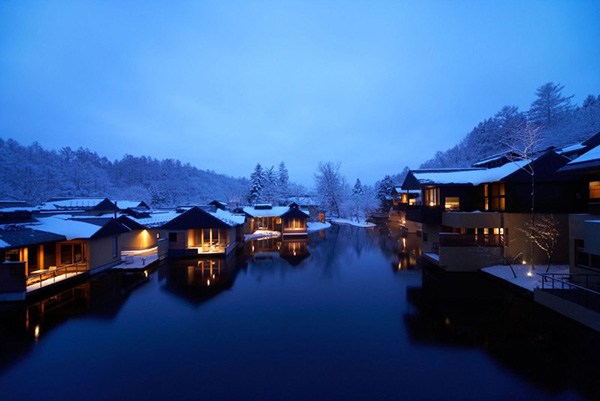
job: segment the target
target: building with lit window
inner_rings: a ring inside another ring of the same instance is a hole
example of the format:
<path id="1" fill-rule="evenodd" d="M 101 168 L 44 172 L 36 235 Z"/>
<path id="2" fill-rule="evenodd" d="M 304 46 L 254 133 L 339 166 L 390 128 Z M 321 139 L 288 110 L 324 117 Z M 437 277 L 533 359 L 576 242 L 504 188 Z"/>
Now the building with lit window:
<path id="1" fill-rule="evenodd" d="M 271 231 L 280 233 L 284 236 L 299 235 L 307 235 L 307 221 L 310 216 L 309 212 L 302 210 L 295 202 L 287 206 L 274 206 L 270 204 L 259 204 L 252 206 L 244 207 L 242 211 L 246 214 L 247 218 L 244 230 L 245 234 L 252 234 L 258 231 Z"/>
<path id="2" fill-rule="evenodd" d="M 130 222 L 109 218 L 88 217 L 84 218 L 65 215 L 57 215 L 46 217 L 38 217 L 30 222 L 3 226 L 0 230 L 0 258 L 5 262 L 0 268 L 1 291 L 18 288 L 18 291 L 9 291 L 18 298 L 24 299 L 25 294 L 51 287 L 58 283 L 82 274 L 92 274 L 100 272 L 121 263 L 122 236 L 136 230 Z"/>
<path id="3" fill-rule="evenodd" d="M 171 220 L 160 226 L 160 236 L 168 239 L 169 257 L 188 257 L 202 255 L 220 254 L 225 255 L 232 251 L 243 238 L 243 224 L 246 216 L 231 213 L 225 210 L 210 206 L 202 207 L 194 206 L 178 214 Z"/>
<path id="4" fill-rule="evenodd" d="M 557 173 L 558 169 L 570 161 L 567 157 L 551 150 L 536 157 L 531 163 L 525 161 L 497 163 L 490 168 L 480 167 L 457 169 L 431 169 L 410 171 L 402 185 L 402 189 L 420 189 L 422 201 L 418 208 L 407 211 L 406 219 L 413 225 L 419 225 L 424 255 L 432 262 L 449 271 L 472 271 L 488 265 L 510 261 L 545 263 L 547 258 L 529 244 L 528 235 L 531 226 L 532 194 L 533 189 L 535 215 L 552 215 L 561 234 L 553 258 L 555 263 L 566 262 L 568 258 L 568 214 L 580 210 L 582 206 L 579 196 L 581 183 L 567 175 Z M 532 185 L 532 168 L 535 178 Z"/>

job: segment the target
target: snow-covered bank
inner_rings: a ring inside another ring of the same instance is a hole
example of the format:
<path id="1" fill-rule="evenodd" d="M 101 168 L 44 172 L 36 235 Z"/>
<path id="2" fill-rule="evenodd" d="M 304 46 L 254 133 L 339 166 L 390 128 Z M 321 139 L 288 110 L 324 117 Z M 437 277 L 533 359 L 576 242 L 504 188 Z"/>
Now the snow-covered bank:
<path id="1" fill-rule="evenodd" d="M 331 223 L 313 222 L 308 222 L 307 225 L 307 231 L 309 232 L 313 232 L 322 230 L 327 229 L 331 227 Z"/>
<path id="2" fill-rule="evenodd" d="M 533 292 L 534 289 L 542 286 L 542 277 L 537 273 L 545 273 L 547 266 L 543 265 L 536 265 L 533 272 L 530 265 L 512 265 L 517 277 L 515 278 L 509 266 L 507 265 L 497 265 L 483 268 L 482 267 L 481 271 L 501 279 L 509 283 L 527 290 Z M 547 273 L 569 273 L 569 267 L 566 265 L 551 265 Z"/>
<path id="3" fill-rule="evenodd" d="M 338 224 L 351 225 L 359 227 L 367 228 L 371 228 L 376 226 L 375 224 L 368 222 L 367 221 L 363 219 L 359 219 L 358 221 L 354 219 L 337 218 L 333 218 L 329 220 L 333 223 Z"/>
<path id="4" fill-rule="evenodd" d="M 244 241 L 257 240 L 271 238 L 276 238 L 281 236 L 281 233 L 277 231 L 263 230 L 258 230 L 253 233 L 244 235 Z"/>

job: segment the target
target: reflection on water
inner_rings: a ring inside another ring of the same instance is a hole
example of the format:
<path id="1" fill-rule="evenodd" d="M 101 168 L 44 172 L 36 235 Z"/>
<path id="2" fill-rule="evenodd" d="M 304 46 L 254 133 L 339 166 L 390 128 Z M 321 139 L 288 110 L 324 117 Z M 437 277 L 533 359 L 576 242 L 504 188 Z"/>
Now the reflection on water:
<path id="1" fill-rule="evenodd" d="M 346 226 L 336 226 L 303 238 L 256 240 L 228 256 L 167 261 L 153 271 L 134 273 L 111 272 L 54 295 L 20 304 L 0 305 L 0 394 L 11 394 L 11 399 L 39 399 L 39 390 L 29 385 L 33 376 L 46 400 L 73 399 L 99 400 L 128 398 L 229 400 L 233 399 L 292 400 L 349 399 L 364 400 L 429 399 L 597 399 L 600 361 L 596 347 L 599 336 L 532 304 L 529 300 L 502 291 L 476 275 L 444 277 L 429 268 L 421 269 L 419 237 L 402 235 L 398 226 L 381 226 L 369 230 Z M 77 378 L 64 385 L 64 372 L 77 372 Z"/>
<path id="2" fill-rule="evenodd" d="M 242 265 L 237 262 L 236 256 L 231 256 L 225 257 L 198 258 L 174 260 L 169 261 L 167 267 L 161 270 L 161 281 L 164 279 L 163 289 L 194 305 L 198 305 L 216 296 L 220 293 L 231 288 Z"/>
<path id="3" fill-rule="evenodd" d="M 597 380 L 600 374 L 600 350 L 597 345 L 600 336 L 587 328 L 574 323 L 523 297 L 500 289 L 481 275 L 468 273 L 457 279 L 434 268 L 425 268 L 421 286 L 407 288 L 407 300 L 412 307 L 403 315 L 410 339 L 416 344 L 435 346 L 470 347 L 484 350 L 506 368 L 541 387 L 550 394 L 559 395 L 572 387 L 590 399 L 599 399 L 600 389 Z"/>
<path id="4" fill-rule="evenodd" d="M 29 352 L 30 348 L 35 342 L 40 341 L 55 328 L 77 316 L 85 316 L 112 320 L 134 289 L 148 281 L 148 272 L 126 273 L 109 272 L 108 274 L 93 278 L 82 284 L 53 293 L 49 296 L 30 299 L 26 302 L 0 304 L 0 372 Z"/>

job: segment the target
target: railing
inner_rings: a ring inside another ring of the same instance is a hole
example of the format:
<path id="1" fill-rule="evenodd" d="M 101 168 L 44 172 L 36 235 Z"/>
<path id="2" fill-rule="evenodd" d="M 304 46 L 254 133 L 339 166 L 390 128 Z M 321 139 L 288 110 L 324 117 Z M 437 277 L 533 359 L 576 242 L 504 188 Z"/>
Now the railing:
<path id="1" fill-rule="evenodd" d="M 536 273 L 542 277 L 542 289 L 579 289 L 592 292 L 600 295 L 600 292 L 595 289 L 600 288 L 600 274 L 582 274 L 560 273 Z"/>
<path id="2" fill-rule="evenodd" d="M 501 235 L 487 234 L 480 234 L 476 235 L 472 234 L 446 233 L 439 233 L 439 240 L 440 246 L 453 247 L 473 247 L 477 246 L 490 247 L 495 247 L 502 246 L 503 242 L 503 239 Z"/>
<path id="3" fill-rule="evenodd" d="M 87 262 L 80 262 L 77 263 L 44 270 L 40 270 L 32 272 L 26 277 L 26 285 L 28 286 L 40 283 L 38 288 L 42 288 L 45 285 L 53 284 L 65 278 L 89 271 Z"/>
<path id="4" fill-rule="evenodd" d="M 551 273 L 538 273 L 542 278 L 542 284 L 541 289 L 546 290 L 559 297 L 565 299 L 594 310 L 600 311 L 600 291 L 597 290 L 600 288 L 600 275 L 586 274 Z"/>

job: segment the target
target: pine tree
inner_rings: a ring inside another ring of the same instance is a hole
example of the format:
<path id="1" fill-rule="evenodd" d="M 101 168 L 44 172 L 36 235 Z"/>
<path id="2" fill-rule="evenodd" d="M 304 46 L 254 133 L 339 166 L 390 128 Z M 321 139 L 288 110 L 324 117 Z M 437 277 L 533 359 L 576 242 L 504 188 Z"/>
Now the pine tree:
<path id="1" fill-rule="evenodd" d="M 564 85 L 556 84 L 549 82 L 537 88 L 536 93 L 537 98 L 532 104 L 528 113 L 530 122 L 548 127 L 553 125 L 559 121 L 566 112 L 570 111 L 573 107 L 571 103 L 573 95 L 565 97 L 560 93 L 564 89 Z"/>
<path id="2" fill-rule="evenodd" d="M 282 201 L 286 199 L 289 195 L 289 174 L 285 164 L 282 160 L 278 167 L 278 187 L 279 197 Z"/>
<path id="3" fill-rule="evenodd" d="M 250 177 L 250 189 L 249 193 L 247 197 L 249 203 L 253 204 L 261 202 L 263 198 L 264 176 L 263 170 L 261 165 L 258 162 L 256 166 Z"/>
<path id="4" fill-rule="evenodd" d="M 263 187 L 263 200 L 270 203 L 274 202 L 277 195 L 277 178 L 273 166 L 272 166 L 264 172 Z"/>
<path id="5" fill-rule="evenodd" d="M 391 195 L 394 188 L 394 184 L 390 176 L 386 175 L 383 180 L 379 182 L 376 196 L 380 203 L 382 208 L 387 207 L 388 203 L 388 199 Z"/>
<path id="6" fill-rule="evenodd" d="M 364 191 L 361 182 L 359 178 L 357 178 L 355 184 L 353 188 L 352 193 L 354 197 L 360 196 L 364 194 Z"/>

